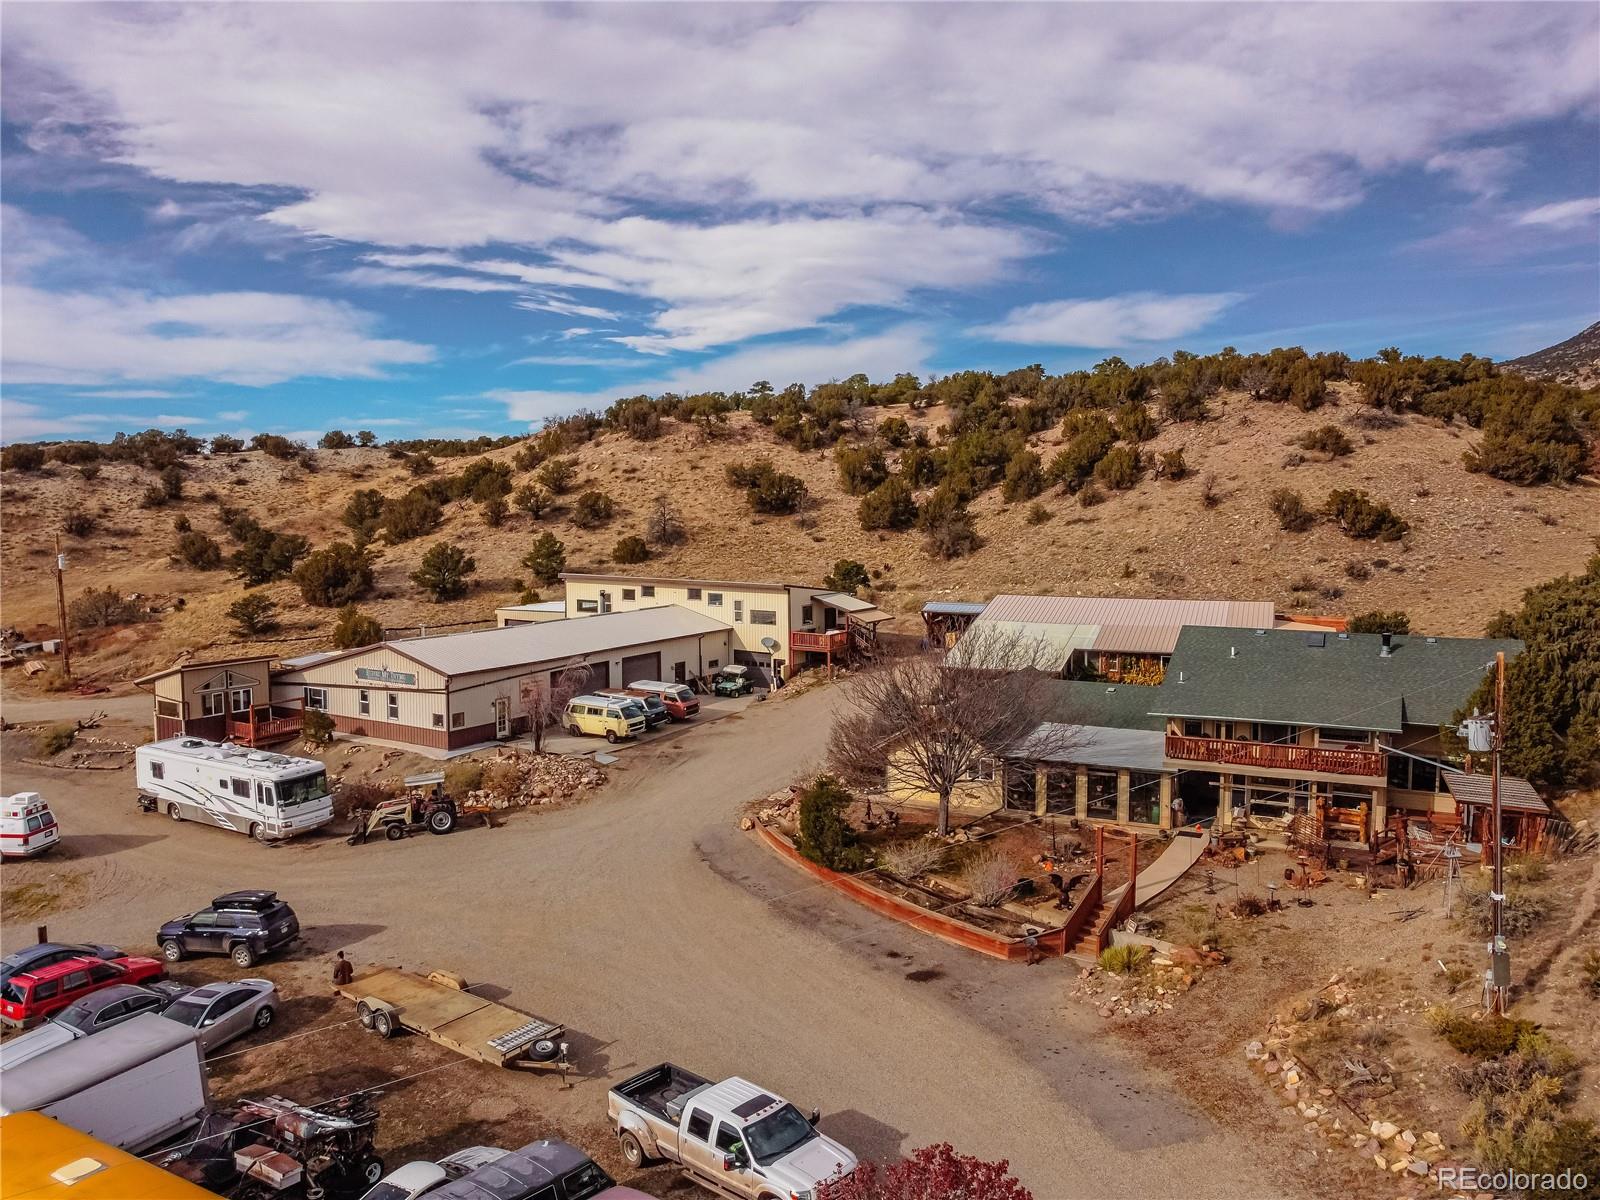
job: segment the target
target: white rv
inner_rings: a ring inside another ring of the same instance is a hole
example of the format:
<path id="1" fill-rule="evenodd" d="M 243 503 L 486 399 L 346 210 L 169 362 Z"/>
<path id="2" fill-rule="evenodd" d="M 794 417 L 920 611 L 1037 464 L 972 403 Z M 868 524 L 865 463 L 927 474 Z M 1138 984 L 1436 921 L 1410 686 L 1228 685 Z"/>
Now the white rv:
<path id="1" fill-rule="evenodd" d="M 145 811 L 163 811 L 174 820 L 202 821 L 268 842 L 290 837 L 327 824 L 334 815 L 324 766 L 315 759 L 272 753 L 190 737 L 178 737 L 141 746 L 136 751 L 136 782 Z"/>

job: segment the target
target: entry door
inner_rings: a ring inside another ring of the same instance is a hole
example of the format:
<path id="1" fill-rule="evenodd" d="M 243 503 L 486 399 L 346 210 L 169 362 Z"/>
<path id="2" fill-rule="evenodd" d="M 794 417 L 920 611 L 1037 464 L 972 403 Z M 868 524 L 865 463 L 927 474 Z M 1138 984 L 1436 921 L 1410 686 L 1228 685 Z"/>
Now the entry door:
<path id="1" fill-rule="evenodd" d="M 494 703 L 496 734 L 497 739 L 509 737 L 511 732 L 510 711 L 510 704 L 508 698 L 497 698 Z"/>

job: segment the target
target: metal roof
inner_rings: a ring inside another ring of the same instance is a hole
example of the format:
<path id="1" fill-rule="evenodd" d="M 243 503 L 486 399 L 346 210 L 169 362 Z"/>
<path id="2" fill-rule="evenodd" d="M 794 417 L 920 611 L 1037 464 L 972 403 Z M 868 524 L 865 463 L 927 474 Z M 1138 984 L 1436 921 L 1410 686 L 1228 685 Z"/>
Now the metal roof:
<path id="1" fill-rule="evenodd" d="M 1406 725 L 1434 726 L 1447 722 L 1478 685 L 1499 650 L 1515 655 L 1523 645 L 1512 639 L 1433 638 L 1410 635 L 1393 635 L 1390 653 L 1384 657 L 1382 635 L 1271 630 L 1186 627 L 1168 665 L 1156 712 L 1173 717 L 1241 719 L 1290 724 L 1398 732 Z"/>
<path id="2" fill-rule="evenodd" d="M 565 602 L 561 600 L 552 600 L 531 603 L 499 606 L 495 611 L 500 612 L 565 612 Z"/>
<path id="3" fill-rule="evenodd" d="M 874 624 L 891 619 L 891 615 L 872 603 L 842 592 L 819 592 L 813 595 L 812 600 L 825 604 L 851 614 L 856 619 L 870 624 Z"/>
<path id="4" fill-rule="evenodd" d="M 1164 736 L 1163 732 L 1079 725 L 1064 725 L 1047 721 L 1030 738 L 1044 739 L 1056 747 L 1036 756 L 1028 755 L 1028 739 L 1024 740 L 1019 752 L 1038 761 L 1069 763 L 1094 767 L 1119 768 L 1159 772 L 1164 770 Z"/>
<path id="5" fill-rule="evenodd" d="M 137 678 L 133 681 L 136 685 L 143 685 L 184 671 L 197 670 L 214 667 L 230 667 L 242 664 L 266 661 L 270 663 L 273 655 L 249 655 L 231 659 L 194 661 L 180 661 L 168 667 Z"/>
<path id="6" fill-rule="evenodd" d="M 816 585 L 801 584 L 772 580 L 745 580 L 741 581 L 690 577 L 654 576 L 635 574 L 621 574 L 570 572 L 563 572 L 559 577 L 563 580 L 611 581 L 621 583 L 636 582 L 719 587 L 731 590 L 751 590 L 788 588 L 811 589 Z"/>
<path id="7" fill-rule="evenodd" d="M 986 602 L 928 601 L 922 608 L 921 612 L 937 615 L 965 615 L 976 616 L 982 613 L 986 606 Z"/>
<path id="8" fill-rule="evenodd" d="M 288 670 L 301 669 L 315 665 L 325 660 L 338 656 L 342 651 L 332 650 L 312 652 L 279 660 L 280 667 Z"/>
<path id="9" fill-rule="evenodd" d="M 0 1107 L 6 1114 L 43 1107 L 186 1045 L 195 1046 L 196 1030 L 155 1014 L 143 1014 L 89 1037 L 81 1038 L 0 1073 Z"/>
<path id="10" fill-rule="evenodd" d="M 385 646 L 447 676 L 545 663 L 561 663 L 577 658 L 674 638 L 726 631 L 728 624 L 675 604 L 609 613 L 456 634 L 388 641 L 373 649 Z"/>
<path id="11" fill-rule="evenodd" d="M 1503 810 L 1549 815 L 1551 811 L 1549 804 L 1540 796 L 1529 781 L 1520 777 L 1502 774 L 1500 781 L 1500 797 Z M 1464 774 L 1452 771 L 1443 773 L 1444 782 L 1451 796 L 1460 803 L 1488 807 L 1491 803 L 1491 779 L 1488 775 Z"/>
<path id="12" fill-rule="evenodd" d="M 1004 628 L 1048 643 L 1062 652 L 1063 660 L 1076 649 L 1159 654 L 1171 653 L 1184 626 L 1273 627 L 1275 616 L 1271 601 L 996 595 L 984 608 L 972 627 Z"/>

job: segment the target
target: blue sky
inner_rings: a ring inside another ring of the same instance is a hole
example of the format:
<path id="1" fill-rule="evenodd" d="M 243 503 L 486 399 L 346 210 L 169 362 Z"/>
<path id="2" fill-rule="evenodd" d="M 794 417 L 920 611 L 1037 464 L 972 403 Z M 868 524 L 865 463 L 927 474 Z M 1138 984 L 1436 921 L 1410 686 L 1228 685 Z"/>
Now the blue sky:
<path id="1" fill-rule="evenodd" d="M 104 436 L 118 428 L 184 425 L 199 433 L 373 428 L 385 437 L 508 431 L 624 395 L 953 370 L 1043 363 L 1051 371 L 1225 345 L 1514 356 L 1567 337 L 1600 316 L 1600 16 L 1594 4 L 570 6 L 495 4 L 93 6 L 14 3 L 4 5 L 2 438 Z"/>

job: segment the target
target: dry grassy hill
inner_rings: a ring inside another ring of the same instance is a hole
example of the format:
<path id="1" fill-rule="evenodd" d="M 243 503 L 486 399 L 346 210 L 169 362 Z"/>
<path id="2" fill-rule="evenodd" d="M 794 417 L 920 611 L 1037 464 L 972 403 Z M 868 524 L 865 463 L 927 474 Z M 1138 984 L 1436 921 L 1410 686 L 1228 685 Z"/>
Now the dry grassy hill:
<path id="1" fill-rule="evenodd" d="M 994 490 L 972 504 L 984 547 L 969 558 L 946 563 L 927 554 L 920 533 L 864 533 L 856 518 L 857 500 L 842 493 L 829 452 L 797 453 L 739 413 L 715 441 L 671 420 L 665 437 L 645 443 L 608 431 L 578 452 L 579 489 L 597 487 L 621 501 L 622 513 L 602 530 L 581 531 L 562 513 L 536 522 L 515 514 L 499 529 L 484 528 L 475 504 L 452 504 L 438 533 L 400 546 L 376 546 L 379 595 L 362 605 L 392 628 L 485 620 L 494 606 L 516 600 L 520 559 L 539 530 L 549 527 L 566 543 L 569 569 L 604 568 L 620 535 L 641 532 L 649 498 L 665 491 L 686 520 L 690 540 L 635 569 L 664 575 L 820 580 L 837 558 L 859 559 L 872 570 L 879 602 L 914 629 L 916 609 L 928 598 L 984 599 L 997 591 L 1270 598 L 1285 610 L 1344 613 L 1401 607 L 1427 633 L 1475 634 L 1494 611 L 1514 604 L 1525 585 L 1580 568 L 1600 535 L 1600 492 L 1591 478 L 1571 488 L 1516 488 L 1462 468 L 1472 431 L 1417 415 L 1400 416 L 1393 428 L 1365 431 L 1366 408 L 1349 398 L 1314 413 L 1226 394 L 1207 423 L 1164 426 L 1147 451 L 1182 447 L 1193 474 L 1175 483 L 1151 478 L 1091 509 L 1053 491 L 1041 497 L 1051 519 L 1030 525 L 1027 503 L 1006 506 Z M 79 671 L 109 683 L 167 663 L 185 649 L 218 655 L 241 648 L 223 612 L 244 590 L 226 571 L 195 572 L 168 562 L 176 512 L 230 548 L 217 516 L 218 500 L 253 513 L 265 526 L 307 535 L 316 546 L 348 536 L 338 520 L 350 491 L 367 486 L 398 495 L 416 482 L 380 449 L 317 451 L 315 471 L 254 453 L 188 460 L 184 500 L 162 510 L 137 507 L 153 473 L 128 464 L 107 464 L 92 482 L 58 464 L 39 474 L 5 473 L 0 554 L 5 623 L 42 635 L 54 628 L 53 534 L 74 505 L 98 516 L 101 526 L 86 538 L 67 538 L 69 596 L 99 584 L 182 605 L 141 625 L 87 636 L 77 654 Z M 1389 502 L 1413 527 L 1404 544 L 1353 541 L 1326 524 L 1302 534 L 1282 533 L 1266 507 L 1269 493 L 1294 486 L 1314 505 L 1333 487 L 1360 487 Z M 813 503 L 800 516 L 755 517 L 723 476 L 726 464 L 763 456 L 807 481 Z M 407 578 L 426 548 L 441 537 L 458 542 L 477 558 L 476 586 L 467 598 L 443 605 L 426 601 Z M 335 614 L 305 606 L 292 583 L 266 586 L 286 616 L 277 641 L 250 646 L 283 651 L 317 649 Z M 1329 422 L 1345 426 L 1357 449 L 1332 462 L 1292 447 L 1299 434 Z M 1061 438 L 1052 430 L 1033 443 L 1047 462 Z M 943 413 L 897 411 L 919 425 L 936 427 Z M 459 470 L 468 459 L 440 459 L 440 471 Z M 1209 477 L 1218 502 L 1203 503 Z M 509 462 L 515 450 L 490 455 Z"/>
<path id="2" fill-rule="evenodd" d="M 1582 388 L 1593 387 L 1600 383 L 1600 321 L 1571 338 L 1523 357 L 1500 364 L 1506 369 L 1537 379 L 1546 379 Z"/>

